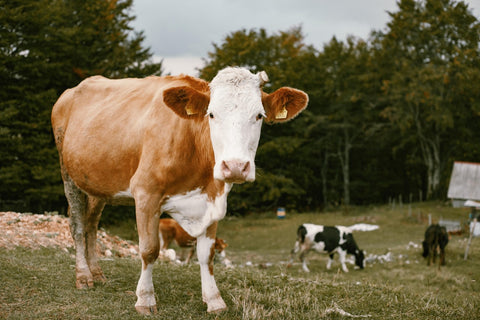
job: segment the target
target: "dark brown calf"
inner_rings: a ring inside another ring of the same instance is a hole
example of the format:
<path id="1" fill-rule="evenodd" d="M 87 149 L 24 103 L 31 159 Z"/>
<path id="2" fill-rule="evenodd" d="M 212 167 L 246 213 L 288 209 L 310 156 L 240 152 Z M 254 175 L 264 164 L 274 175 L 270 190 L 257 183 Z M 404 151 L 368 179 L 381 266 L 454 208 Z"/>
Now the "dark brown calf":
<path id="1" fill-rule="evenodd" d="M 427 229 L 425 233 L 425 239 L 422 243 L 423 247 L 423 257 L 427 258 L 427 264 L 429 267 L 432 263 L 435 263 L 436 257 L 439 254 L 439 265 L 445 265 L 445 248 L 448 244 L 449 238 L 446 228 L 437 224 L 431 224 Z"/>

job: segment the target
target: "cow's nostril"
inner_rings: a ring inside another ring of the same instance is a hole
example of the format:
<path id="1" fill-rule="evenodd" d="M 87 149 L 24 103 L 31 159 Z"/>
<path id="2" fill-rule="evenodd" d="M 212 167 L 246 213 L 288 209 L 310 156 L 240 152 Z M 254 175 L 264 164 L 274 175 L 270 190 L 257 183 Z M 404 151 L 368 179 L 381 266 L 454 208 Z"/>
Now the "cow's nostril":
<path id="1" fill-rule="evenodd" d="M 231 173 L 231 170 L 228 165 L 225 161 L 222 161 L 221 167 L 221 171 L 225 174 L 223 175 L 227 175 Z"/>
<path id="2" fill-rule="evenodd" d="M 246 162 L 242 170 L 242 174 L 246 175 L 245 176 L 249 173 L 250 169 L 250 162 L 248 162 L 250 161 Z"/>
<path id="3" fill-rule="evenodd" d="M 241 161 L 232 160 L 230 161 L 222 161 L 221 168 L 222 173 L 225 179 L 230 181 L 241 182 L 245 181 L 250 171 L 250 161 L 245 162 Z"/>

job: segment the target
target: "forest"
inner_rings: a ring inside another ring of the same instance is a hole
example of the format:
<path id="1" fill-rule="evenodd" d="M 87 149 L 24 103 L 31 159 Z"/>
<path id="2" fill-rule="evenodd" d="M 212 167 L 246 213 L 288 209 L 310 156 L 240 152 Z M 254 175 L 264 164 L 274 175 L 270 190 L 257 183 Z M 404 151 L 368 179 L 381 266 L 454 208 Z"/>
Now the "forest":
<path id="1" fill-rule="evenodd" d="M 219 43 L 214 43 L 199 72 L 201 79 L 210 80 L 225 66 L 244 66 L 253 72 L 266 71 L 270 79 L 263 91 L 270 92 L 285 85 L 301 89 L 309 94 L 309 106 L 296 120 L 280 126 L 264 125 L 256 158 L 257 178 L 254 183 L 235 186 L 229 196 L 228 213 L 235 215 L 271 210 L 281 206 L 296 212 L 319 211 L 334 207 L 384 203 L 398 199 L 405 201 L 444 200 L 454 161 L 480 162 L 480 23 L 465 2 L 453 0 L 398 0 L 397 11 L 389 12 L 390 20 L 382 30 L 372 30 L 367 40 L 352 36 L 343 42 L 333 37 L 327 44 L 307 44 L 301 26 L 291 26 L 285 30 L 245 29 L 232 31 Z M 111 78 L 163 76 L 162 62 L 154 64 L 152 51 L 143 44 L 145 37 L 141 31 L 133 30 L 130 24 L 135 18 L 131 13 L 132 0 L 0 0 L 0 209 L 32 212 L 55 211 L 66 213 L 67 206 L 50 121 L 51 107 L 65 89 L 75 86 L 88 76 L 101 75 Z"/>

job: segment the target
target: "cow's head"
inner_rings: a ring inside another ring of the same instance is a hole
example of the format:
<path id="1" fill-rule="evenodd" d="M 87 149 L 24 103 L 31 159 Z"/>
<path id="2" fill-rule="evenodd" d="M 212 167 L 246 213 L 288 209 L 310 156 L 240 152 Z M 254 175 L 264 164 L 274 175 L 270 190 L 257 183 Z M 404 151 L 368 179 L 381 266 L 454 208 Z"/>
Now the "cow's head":
<path id="1" fill-rule="evenodd" d="M 358 250 L 355 251 L 355 263 L 360 269 L 364 269 L 365 265 L 365 251 L 356 249 Z"/>
<path id="2" fill-rule="evenodd" d="M 214 178 L 231 183 L 241 183 L 255 180 L 255 167 L 254 160 L 260 137 L 261 126 L 264 119 L 270 123 L 284 122 L 296 117 L 308 104 L 308 95 L 302 91 L 286 87 L 281 88 L 270 94 L 263 92 L 261 87 L 269 79 L 264 71 L 254 74 L 245 69 L 228 67 L 220 71 L 210 84 L 210 92 L 200 92 L 190 86 L 175 87 L 164 91 L 164 102 L 179 115 L 185 118 L 198 119 L 202 117 L 208 117 L 211 139 L 215 157 Z"/>

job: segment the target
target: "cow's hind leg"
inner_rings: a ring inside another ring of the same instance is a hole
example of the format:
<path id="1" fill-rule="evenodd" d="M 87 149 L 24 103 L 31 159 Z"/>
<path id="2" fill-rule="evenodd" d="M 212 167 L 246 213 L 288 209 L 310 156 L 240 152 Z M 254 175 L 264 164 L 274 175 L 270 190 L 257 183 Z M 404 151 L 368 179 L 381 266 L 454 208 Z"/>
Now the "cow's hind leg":
<path id="1" fill-rule="evenodd" d="M 298 239 L 295 243 L 294 247 L 291 251 L 290 255 L 290 259 L 287 265 L 287 267 L 291 267 L 295 258 L 296 255 L 300 249 L 300 242 Z"/>
<path id="2" fill-rule="evenodd" d="M 219 312 L 227 309 L 226 305 L 221 296 L 216 284 L 213 273 L 213 265 L 215 253 L 215 240 L 217 225 L 217 221 L 208 227 L 205 234 L 201 235 L 197 238 L 197 255 L 200 266 L 202 287 L 202 296 L 203 300 L 207 305 L 207 312 Z"/>
<path id="3" fill-rule="evenodd" d="M 435 253 L 436 248 L 431 245 L 429 245 L 429 249 L 427 261 L 427 265 L 431 267 L 432 261 L 436 260 L 434 259 Z"/>
<path id="4" fill-rule="evenodd" d="M 192 257 L 195 252 L 195 249 L 196 245 L 194 245 L 189 249 L 187 257 L 184 263 L 187 265 L 190 261 Z"/>
<path id="5" fill-rule="evenodd" d="M 76 287 L 80 289 L 91 287 L 94 285 L 93 277 L 87 262 L 85 230 L 87 206 L 87 195 L 80 190 L 74 183 L 67 174 L 63 174 L 65 194 L 69 205 L 68 211 L 70 219 L 70 230 L 74 241 L 76 253 Z"/>
<path id="6" fill-rule="evenodd" d="M 444 248 L 440 248 L 440 258 L 439 265 L 444 265 L 446 264 L 445 259 L 445 250 Z"/>
<path id="7" fill-rule="evenodd" d="M 88 265 L 94 281 L 98 281 L 105 282 L 106 279 L 100 266 L 98 262 L 96 250 L 96 246 L 97 234 L 98 226 L 102 211 L 105 205 L 105 201 L 98 198 L 93 197 L 89 196 L 87 206 L 87 216 L 85 232 L 86 244 L 86 256 Z"/>
<path id="8" fill-rule="evenodd" d="M 433 263 L 435 263 L 438 255 L 438 251 L 439 249 L 437 244 L 436 244 L 433 251 Z"/>
<path id="9" fill-rule="evenodd" d="M 306 258 L 306 254 L 307 254 L 309 250 L 305 249 L 306 248 L 301 248 L 301 251 L 299 256 L 300 260 L 302 263 L 302 268 L 304 272 L 310 272 L 309 267 L 308 269 Z"/>

